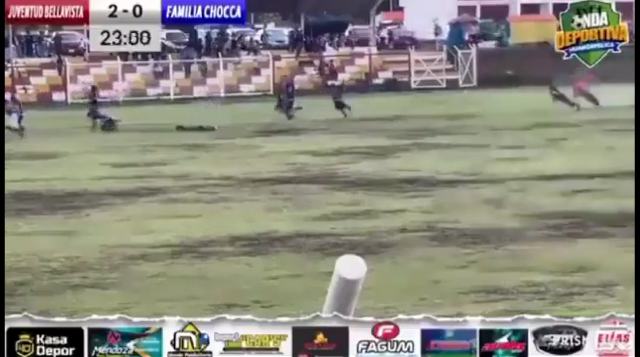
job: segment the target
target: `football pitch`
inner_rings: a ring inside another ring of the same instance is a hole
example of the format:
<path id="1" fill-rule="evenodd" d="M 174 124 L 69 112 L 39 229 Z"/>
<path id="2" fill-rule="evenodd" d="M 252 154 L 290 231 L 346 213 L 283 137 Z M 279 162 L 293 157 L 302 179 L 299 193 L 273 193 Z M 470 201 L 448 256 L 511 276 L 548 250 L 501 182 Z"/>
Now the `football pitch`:
<path id="1" fill-rule="evenodd" d="M 168 105 L 156 104 L 116 107 L 105 110 L 123 121 L 119 133 L 90 133 L 84 109 L 27 111 L 27 139 L 21 140 L 5 132 L 5 313 L 26 312 L 49 316 L 79 316 L 120 313 L 135 316 L 210 316 L 220 314 L 249 314 L 262 317 L 297 316 L 321 309 L 336 257 L 346 253 L 363 255 L 370 267 L 356 314 L 363 316 L 394 316 L 398 314 L 475 315 L 552 314 L 566 316 L 591 316 L 610 312 L 633 313 L 635 300 L 634 252 L 635 248 L 635 123 L 632 86 L 599 88 L 598 93 L 606 107 L 578 112 L 553 104 L 543 89 L 388 94 L 347 97 L 355 114 L 346 120 L 333 110 L 329 98 L 301 98 L 303 109 L 296 120 L 287 121 L 273 111 L 273 100 L 247 102 L 215 101 Z M 174 125 L 219 125 L 218 132 L 175 132 Z"/>

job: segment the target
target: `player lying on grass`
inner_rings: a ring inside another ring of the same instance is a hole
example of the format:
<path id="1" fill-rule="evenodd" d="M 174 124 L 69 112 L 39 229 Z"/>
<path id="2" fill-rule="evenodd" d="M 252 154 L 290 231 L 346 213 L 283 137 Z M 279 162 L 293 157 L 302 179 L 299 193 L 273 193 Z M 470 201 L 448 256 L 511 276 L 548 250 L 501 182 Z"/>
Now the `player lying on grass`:
<path id="1" fill-rule="evenodd" d="M 113 131 L 117 130 L 117 120 L 110 116 L 102 112 L 99 108 L 99 94 L 98 89 L 96 85 L 92 85 L 90 89 L 89 96 L 89 106 L 87 116 L 91 121 L 91 130 L 95 131 L 99 124 L 101 131 Z"/>
<path id="2" fill-rule="evenodd" d="M 332 98 L 334 104 L 334 108 L 342 113 L 343 117 L 348 117 L 347 111 L 350 113 L 352 110 L 351 106 L 347 104 L 344 100 L 343 96 L 344 90 L 344 83 L 341 83 L 330 87 Z"/>
<path id="3" fill-rule="evenodd" d="M 5 125 L 5 129 L 18 135 L 19 137 L 23 138 L 25 133 L 24 120 L 24 114 L 23 107 L 21 102 L 18 98 L 16 94 L 12 94 L 10 100 L 5 100 L 5 112 L 9 119 L 9 125 Z"/>

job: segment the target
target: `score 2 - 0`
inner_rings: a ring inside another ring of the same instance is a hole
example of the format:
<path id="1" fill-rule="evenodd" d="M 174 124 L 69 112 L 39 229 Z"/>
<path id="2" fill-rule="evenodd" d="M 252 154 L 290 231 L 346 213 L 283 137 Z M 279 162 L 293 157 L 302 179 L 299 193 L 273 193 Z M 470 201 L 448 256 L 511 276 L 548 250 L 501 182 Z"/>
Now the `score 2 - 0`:
<path id="1" fill-rule="evenodd" d="M 161 20 L 162 0 L 89 0 L 90 16 L 90 52 L 160 52 L 162 31 Z"/>

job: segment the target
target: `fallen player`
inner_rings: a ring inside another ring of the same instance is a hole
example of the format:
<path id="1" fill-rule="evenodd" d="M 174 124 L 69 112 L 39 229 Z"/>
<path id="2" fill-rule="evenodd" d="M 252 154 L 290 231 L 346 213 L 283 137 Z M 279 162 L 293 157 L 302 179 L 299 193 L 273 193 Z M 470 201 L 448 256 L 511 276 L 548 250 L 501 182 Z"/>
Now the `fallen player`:
<path id="1" fill-rule="evenodd" d="M 96 85 L 92 85 L 90 89 L 89 96 L 89 106 L 87 116 L 91 121 L 91 131 L 95 131 L 99 125 L 101 131 L 107 132 L 114 131 L 118 131 L 118 120 L 102 112 L 99 108 L 99 93 L 98 89 Z"/>

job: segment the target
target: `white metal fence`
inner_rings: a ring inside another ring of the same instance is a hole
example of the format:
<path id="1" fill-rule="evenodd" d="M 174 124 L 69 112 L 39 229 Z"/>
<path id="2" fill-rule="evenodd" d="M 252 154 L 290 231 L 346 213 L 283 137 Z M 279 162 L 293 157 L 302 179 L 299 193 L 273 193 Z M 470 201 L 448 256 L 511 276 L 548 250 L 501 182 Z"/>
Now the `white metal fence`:
<path id="1" fill-rule="evenodd" d="M 374 86 L 383 85 L 389 80 L 407 83 L 414 89 L 424 88 L 467 87 L 477 85 L 477 57 L 475 48 L 465 50 L 428 52 L 412 51 L 381 52 L 374 49 L 364 52 L 338 53 L 299 59 L 291 55 L 273 55 L 269 53 L 253 57 L 151 60 L 143 61 L 123 61 L 116 59 L 105 59 L 99 62 L 91 62 L 67 60 L 59 64 L 54 61 L 22 62 L 15 60 L 5 66 L 5 97 L 15 92 L 24 103 L 37 103 L 41 105 L 60 103 L 81 103 L 86 101 L 89 86 L 96 85 L 103 100 L 118 102 L 142 100 L 171 100 L 194 98 L 272 95 L 275 87 L 285 75 L 293 77 L 301 90 L 317 91 L 323 89 L 323 80 L 318 76 L 317 67 L 322 59 L 327 63 L 334 61 L 340 68 L 337 80 L 361 89 L 369 83 Z"/>
<path id="2" fill-rule="evenodd" d="M 196 59 L 180 59 L 137 61 L 105 61 L 97 63 L 77 62 L 66 61 L 65 77 L 67 104 L 86 102 L 86 93 L 89 86 L 95 84 L 100 88 L 100 94 L 107 100 L 118 102 L 155 99 L 160 100 L 170 100 L 192 98 L 266 95 L 274 93 L 274 63 L 271 53 L 261 56 L 230 58 L 223 57 Z M 109 84 L 105 90 L 101 83 Z"/>
<path id="3" fill-rule="evenodd" d="M 472 46 L 466 49 L 455 48 L 451 49 L 443 46 L 441 51 L 429 53 L 409 51 L 409 62 L 410 80 L 411 88 L 415 89 L 436 88 L 444 88 L 449 87 L 452 81 L 457 82 L 460 88 L 477 86 L 477 46 Z"/>
<path id="4" fill-rule="evenodd" d="M 86 101 L 87 87 L 95 83 L 100 89 L 100 94 L 104 99 L 118 102 L 155 99 L 160 100 L 170 100 L 191 98 L 268 95 L 274 93 L 274 86 L 280 76 L 286 72 L 283 67 L 289 66 L 288 71 L 305 70 L 314 70 L 314 68 L 304 68 L 292 58 L 275 61 L 271 53 L 260 56 L 229 58 L 224 57 L 196 59 L 180 59 L 137 61 L 104 61 L 99 63 L 75 62 L 66 61 L 65 79 L 67 104 Z M 456 49 L 453 53 L 455 58 L 448 58 L 446 48 L 439 52 L 422 52 L 408 51 L 404 60 L 408 70 L 408 79 L 413 89 L 428 88 L 444 88 L 456 83 L 461 87 L 477 86 L 476 47 L 465 50 Z M 361 60 L 368 61 L 368 68 L 372 68 L 374 62 L 379 62 L 387 55 L 370 53 L 361 56 Z M 325 55 L 326 61 L 348 57 L 345 55 Z M 394 55 L 395 67 L 403 56 Z"/>

